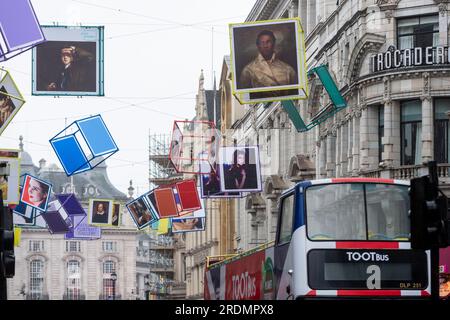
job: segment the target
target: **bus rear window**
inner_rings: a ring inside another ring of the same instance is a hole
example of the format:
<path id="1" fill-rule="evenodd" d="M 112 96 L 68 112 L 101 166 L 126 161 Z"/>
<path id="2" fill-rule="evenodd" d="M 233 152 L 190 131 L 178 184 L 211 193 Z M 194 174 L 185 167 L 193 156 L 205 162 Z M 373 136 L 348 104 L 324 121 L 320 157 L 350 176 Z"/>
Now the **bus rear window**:
<path id="1" fill-rule="evenodd" d="M 409 234 L 410 222 L 408 217 L 409 199 L 407 186 L 382 184 L 346 183 L 341 184 L 331 184 L 311 186 L 306 189 L 306 211 L 308 236 L 310 240 L 350 240 L 397 241 L 409 241 Z"/>

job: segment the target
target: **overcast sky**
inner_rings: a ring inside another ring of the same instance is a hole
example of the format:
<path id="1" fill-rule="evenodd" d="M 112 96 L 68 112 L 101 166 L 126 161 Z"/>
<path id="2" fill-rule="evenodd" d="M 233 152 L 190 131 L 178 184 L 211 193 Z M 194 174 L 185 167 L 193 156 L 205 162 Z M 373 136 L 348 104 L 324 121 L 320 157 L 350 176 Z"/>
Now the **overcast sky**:
<path id="1" fill-rule="evenodd" d="M 107 161 L 109 177 L 114 185 L 125 193 L 132 178 L 136 196 L 148 190 L 148 131 L 155 133 L 170 133 L 174 120 L 192 118 L 195 114 L 195 96 L 197 92 L 200 70 L 204 69 L 206 90 L 212 88 L 213 69 L 219 79 L 224 54 L 229 55 L 229 43 L 228 24 L 244 21 L 256 0 L 174 0 L 170 1 L 156 0 L 130 0 L 126 1 L 112 0 L 31 0 L 41 25 L 50 25 L 54 23 L 61 25 L 100 25 L 105 27 L 105 97 L 59 97 L 31 96 L 31 50 L 0 64 L 9 71 L 27 101 L 0 137 L 0 148 L 18 148 L 18 136 L 23 134 L 25 150 L 30 153 L 35 164 L 42 158 L 61 167 L 48 140 L 64 128 L 65 124 L 90 115 L 101 114 L 120 150 Z"/>

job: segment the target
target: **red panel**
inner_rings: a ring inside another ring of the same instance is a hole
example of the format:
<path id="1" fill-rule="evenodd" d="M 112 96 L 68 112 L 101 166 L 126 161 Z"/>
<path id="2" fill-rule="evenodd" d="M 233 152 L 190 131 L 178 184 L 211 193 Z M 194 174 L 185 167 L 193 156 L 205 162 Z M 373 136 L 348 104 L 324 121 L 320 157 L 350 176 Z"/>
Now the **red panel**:
<path id="1" fill-rule="evenodd" d="M 310 291 L 305 295 L 308 296 L 316 296 L 317 294 L 316 290 L 312 290 Z"/>
<path id="2" fill-rule="evenodd" d="M 185 210 L 192 211 L 197 210 L 201 208 L 201 204 L 195 180 L 188 180 L 177 183 L 176 185 L 180 199 L 181 203 L 182 211 L 187 211 Z"/>
<path id="3" fill-rule="evenodd" d="M 263 298 L 262 291 L 262 264 L 264 263 L 265 255 L 265 251 L 263 250 L 247 256 L 226 265 L 226 293 L 225 300 L 258 300 Z"/>
<path id="4" fill-rule="evenodd" d="M 338 290 L 337 293 L 338 296 L 401 296 L 401 291 L 399 290 Z"/>
<path id="5" fill-rule="evenodd" d="M 174 195 L 173 194 L 172 188 L 163 188 L 159 189 L 155 189 L 154 193 L 157 204 L 160 217 L 160 219 L 169 217 L 173 217 L 178 216 L 178 212 L 176 204 Z"/>
<path id="6" fill-rule="evenodd" d="M 391 179 L 371 178 L 334 178 L 332 179 L 331 179 L 333 183 L 341 183 L 350 182 L 348 183 L 355 182 L 363 182 L 382 183 L 386 183 L 393 184 L 395 180 Z"/>
<path id="7" fill-rule="evenodd" d="M 398 249 L 399 247 L 399 243 L 397 242 L 368 242 L 350 241 L 346 242 L 340 241 L 336 243 L 336 248 L 339 249 Z"/>

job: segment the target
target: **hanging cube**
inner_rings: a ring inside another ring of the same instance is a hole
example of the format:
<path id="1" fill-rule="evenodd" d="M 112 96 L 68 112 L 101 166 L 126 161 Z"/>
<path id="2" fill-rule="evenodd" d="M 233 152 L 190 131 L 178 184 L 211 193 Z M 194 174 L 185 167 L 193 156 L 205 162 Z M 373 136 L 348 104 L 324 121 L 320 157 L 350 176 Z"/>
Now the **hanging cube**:
<path id="1" fill-rule="evenodd" d="M 214 122 L 204 121 L 174 121 L 169 158 L 176 170 L 180 173 L 200 174 L 205 169 L 209 173 L 214 161 L 220 142 Z"/>
<path id="2" fill-rule="evenodd" d="M 86 212 L 81 205 L 78 199 L 76 198 L 75 194 L 56 194 L 55 197 L 56 198 L 53 203 L 54 208 L 57 210 L 61 209 L 66 211 L 69 216 L 79 215 L 84 216 L 86 216 Z"/>
<path id="3" fill-rule="evenodd" d="M 75 121 L 69 126 L 60 132 L 50 140 L 52 146 L 65 171 L 68 176 L 90 170 L 94 168 L 119 150 L 104 122 L 100 115 L 96 115 L 91 117 Z"/>
<path id="4" fill-rule="evenodd" d="M 38 44 L 46 41 L 35 13 L 30 0 L 3 0 L 1 5 L 0 16 L 0 61 L 5 61 L 37 45 Z"/>
<path id="5" fill-rule="evenodd" d="M 53 234 L 65 233 L 68 232 L 73 225 L 69 213 L 67 209 L 60 201 L 56 195 L 49 201 L 48 206 L 46 211 L 41 214 L 47 224 L 49 232 Z"/>

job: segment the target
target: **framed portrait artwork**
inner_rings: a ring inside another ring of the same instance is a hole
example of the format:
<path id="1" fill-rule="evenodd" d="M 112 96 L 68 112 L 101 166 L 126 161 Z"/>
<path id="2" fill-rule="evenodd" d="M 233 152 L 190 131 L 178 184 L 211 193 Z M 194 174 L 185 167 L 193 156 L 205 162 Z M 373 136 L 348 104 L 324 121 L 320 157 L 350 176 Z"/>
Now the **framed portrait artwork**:
<path id="1" fill-rule="evenodd" d="M 51 193 L 52 186 L 50 183 L 27 174 L 24 177 L 24 184 L 22 190 L 21 198 L 21 202 L 26 204 L 41 211 L 46 211 L 50 197 Z"/>
<path id="2" fill-rule="evenodd" d="M 259 148 L 256 146 L 233 146 L 229 147 L 222 147 L 219 152 L 220 162 L 220 176 L 221 192 L 258 192 L 262 190 L 260 167 Z"/>
<path id="3" fill-rule="evenodd" d="M 211 169 L 209 174 L 200 174 L 200 192 L 201 198 L 238 198 L 242 197 L 241 192 L 221 192 L 220 175 L 220 166 L 217 164 L 215 164 L 215 170 Z"/>
<path id="4" fill-rule="evenodd" d="M 23 105 L 24 105 L 25 101 L 13 79 L 7 70 L 0 69 L 0 134 L 4 131 Z"/>
<path id="5" fill-rule="evenodd" d="M 201 218 L 191 217 L 183 218 L 185 217 L 181 218 L 172 218 L 172 232 L 175 233 L 181 233 L 190 232 L 201 231 L 205 230 L 205 224 L 206 218 Z"/>
<path id="6" fill-rule="evenodd" d="M 116 202 L 113 202 L 113 206 L 112 215 L 111 225 L 114 227 L 118 227 L 121 225 L 122 215 L 121 208 L 121 204 Z"/>
<path id="7" fill-rule="evenodd" d="M 156 213 L 151 212 L 151 208 L 145 201 L 143 196 L 138 198 L 131 201 L 126 204 L 126 206 L 134 222 L 138 229 L 142 229 L 148 226 L 157 221 L 156 217 Z"/>
<path id="8" fill-rule="evenodd" d="M 96 226 L 112 226 L 112 222 L 113 200 L 109 199 L 90 199 L 89 203 L 88 220 L 88 224 Z"/>
<path id="9" fill-rule="evenodd" d="M 151 210 L 150 211 L 154 214 L 156 219 L 160 219 L 160 216 L 159 211 L 157 205 L 156 198 L 154 192 L 155 189 L 152 190 L 142 196 L 145 200 L 144 202 L 149 206 Z"/>
<path id="10" fill-rule="evenodd" d="M 20 150 L 0 149 L 0 189 L 2 192 L 2 194 L 4 205 L 19 204 L 20 198 L 20 175 L 19 154 Z"/>
<path id="11" fill-rule="evenodd" d="M 305 51 L 304 34 L 299 18 L 289 18 L 276 20 L 239 23 L 230 25 L 231 55 L 233 94 L 238 94 L 238 100 L 256 100 L 275 101 L 288 96 L 300 99 L 307 97 L 307 79 L 305 63 Z"/>
<path id="12" fill-rule="evenodd" d="M 103 56 L 104 28 L 101 26 L 41 26 L 47 42 L 32 49 L 32 95 L 50 95 L 57 96 L 61 95 L 84 96 L 104 96 L 104 75 Z"/>

